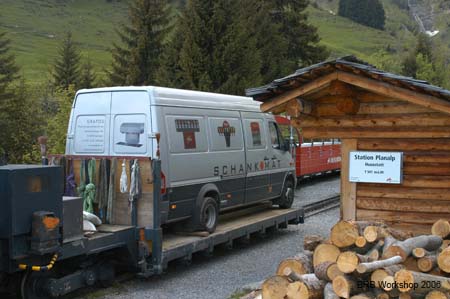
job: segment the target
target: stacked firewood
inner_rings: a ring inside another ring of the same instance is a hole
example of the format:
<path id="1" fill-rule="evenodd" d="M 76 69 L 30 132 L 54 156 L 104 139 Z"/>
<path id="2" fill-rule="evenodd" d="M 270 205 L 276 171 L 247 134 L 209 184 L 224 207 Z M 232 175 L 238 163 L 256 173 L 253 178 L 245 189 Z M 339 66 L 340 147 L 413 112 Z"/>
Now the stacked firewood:
<path id="1" fill-rule="evenodd" d="M 417 298 L 436 299 L 441 298 L 450 299 L 450 239 L 450 223 L 445 220 L 439 220 L 434 224 L 430 235 L 413 236 L 413 234 L 393 229 L 383 223 L 375 222 L 349 221 L 340 221 L 332 227 L 329 240 L 318 236 L 306 236 L 304 240 L 304 252 L 281 261 L 275 275 L 265 280 L 261 285 L 259 291 L 255 291 L 245 298 L 280 299 L 300 299 L 304 298 L 317 299 L 332 299 L 345 298 L 360 299 Z"/>

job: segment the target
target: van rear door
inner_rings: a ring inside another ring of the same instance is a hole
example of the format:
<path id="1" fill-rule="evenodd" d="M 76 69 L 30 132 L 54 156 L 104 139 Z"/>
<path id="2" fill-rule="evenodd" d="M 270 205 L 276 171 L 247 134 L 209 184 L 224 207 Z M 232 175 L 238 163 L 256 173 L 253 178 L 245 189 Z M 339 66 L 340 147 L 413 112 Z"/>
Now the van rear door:
<path id="1" fill-rule="evenodd" d="M 75 99 L 69 124 L 66 146 L 66 154 L 77 155 L 94 155 L 96 156 L 109 155 L 110 114 L 110 110 L 111 92 L 93 92 L 91 93 L 79 93 Z"/>
<path id="2" fill-rule="evenodd" d="M 111 126 L 110 151 L 112 156 L 151 156 L 151 149 L 150 134 L 151 130 L 150 111 L 150 99 L 147 91 L 113 91 L 111 99 Z"/>

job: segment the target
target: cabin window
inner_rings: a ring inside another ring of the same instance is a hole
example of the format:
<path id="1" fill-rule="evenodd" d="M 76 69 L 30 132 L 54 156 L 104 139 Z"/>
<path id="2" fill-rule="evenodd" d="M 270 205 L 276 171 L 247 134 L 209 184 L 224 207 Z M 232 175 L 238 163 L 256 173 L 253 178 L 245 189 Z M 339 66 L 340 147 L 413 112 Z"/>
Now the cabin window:
<path id="1" fill-rule="evenodd" d="M 235 118 L 209 118 L 209 123 L 211 146 L 211 151 L 243 150 L 243 136 L 242 132 L 241 123 L 239 119 Z"/>

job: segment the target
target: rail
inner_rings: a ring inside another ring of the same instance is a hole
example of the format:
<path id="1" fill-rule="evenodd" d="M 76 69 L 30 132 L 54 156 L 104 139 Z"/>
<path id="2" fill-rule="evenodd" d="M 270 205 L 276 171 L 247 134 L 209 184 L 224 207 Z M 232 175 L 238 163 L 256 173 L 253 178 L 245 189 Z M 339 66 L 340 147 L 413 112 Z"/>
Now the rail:
<path id="1" fill-rule="evenodd" d="M 318 201 L 308 204 L 304 205 L 303 207 L 305 215 L 305 218 L 310 217 L 312 216 L 320 213 L 340 206 L 340 196 L 338 195 L 334 195 L 334 196 L 326 198 L 322 200 Z"/>

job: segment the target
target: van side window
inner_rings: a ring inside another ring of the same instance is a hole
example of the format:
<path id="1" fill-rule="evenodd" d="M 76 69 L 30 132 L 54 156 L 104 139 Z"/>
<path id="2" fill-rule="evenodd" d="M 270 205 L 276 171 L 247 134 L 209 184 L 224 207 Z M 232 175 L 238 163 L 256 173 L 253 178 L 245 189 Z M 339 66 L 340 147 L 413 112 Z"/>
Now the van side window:
<path id="1" fill-rule="evenodd" d="M 281 143 L 279 130 L 277 124 L 274 122 L 269 122 L 269 126 L 271 142 L 273 148 L 279 149 L 281 147 Z"/>
<path id="2" fill-rule="evenodd" d="M 213 117 L 209 119 L 210 134 L 211 146 L 211 150 L 214 151 L 239 150 L 243 150 L 243 137 L 241 125 L 241 121 L 237 118 L 217 118 Z"/>
<path id="3" fill-rule="evenodd" d="M 266 144 L 265 140 L 264 125 L 262 120 L 260 119 L 245 119 L 244 124 L 246 132 L 247 147 L 250 149 L 261 149 L 265 148 Z"/>
<path id="4" fill-rule="evenodd" d="M 206 152 L 208 148 L 206 137 L 204 117 L 194 116 L 179 116 L 170 115 L 166 116 L 170 152 L 174 153 L 197 152 Z"/>

